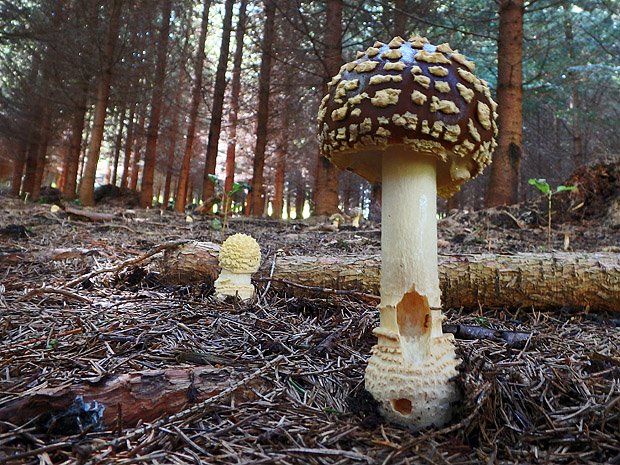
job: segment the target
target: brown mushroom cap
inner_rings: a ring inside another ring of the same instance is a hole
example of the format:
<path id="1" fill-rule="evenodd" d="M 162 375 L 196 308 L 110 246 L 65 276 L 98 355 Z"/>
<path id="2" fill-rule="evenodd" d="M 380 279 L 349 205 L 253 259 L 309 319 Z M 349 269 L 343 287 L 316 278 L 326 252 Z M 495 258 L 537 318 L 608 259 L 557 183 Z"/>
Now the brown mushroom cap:
<path id="1" fill-rule="evenodd" d="M 486 82 L 474 76 L 474 64 L 447 44 L 435 46 L 422 37 L 414 37 L 408 42 L 397 36 L 388 44 L 377 42 L 365 52 L 358 53 L 358 59 L 344 65 L 328 85 L 329 93 L 324 97 L 319 110 L 319 151 L 341 169 L 349 170 L 372 182 L 381 181 L 381 154 L 388 146 L 403 145 L 416 152 L 434 156 L 440 161 L 437 165 L 437 182 L 439 195 L 446 198 L 458 191 L 461 184 L 481 173 L 491 160 L 491 154 L 496 145 L 494 138 L 497 134 L 495 103 Z"/>

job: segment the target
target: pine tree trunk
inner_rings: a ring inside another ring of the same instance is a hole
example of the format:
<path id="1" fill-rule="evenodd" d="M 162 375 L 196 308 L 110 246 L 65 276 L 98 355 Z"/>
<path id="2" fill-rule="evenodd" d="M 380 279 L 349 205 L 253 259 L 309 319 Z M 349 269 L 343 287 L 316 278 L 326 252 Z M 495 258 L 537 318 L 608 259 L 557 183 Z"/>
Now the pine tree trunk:
<path id="1" fill-rule="evenodd" d="M 225 192 L 230 192 L 234 185 L 235 164 L 236 150 L 236 142 L 239 109 L 240 107 L 239 100 L 241 85 L 241 68 L 243 56 L 243 40 L 245 35 L 246 25 L 246 16 L 247 0 L 242 0 L 239 9 L 236 36 L 236 45 L 233 63 L 232 81 L 231 85 L 230 118 L 229 122 L 230 126 L 228 137 L 226 161 L 226 176 L 224 186 Z M 231 199 L 229 199 L 229 203 L 225 207 L 225 211 L 229 211 Z"/>
<path id="2" fill-rule="evenodd" d="M 259 82 L 256 139 L 256 144 L 253 167 L 252 190 L 250 213 L 255 216 L 262 216 L 265 204 L 264 173 L 265 154 L 268 132 L 269 106 L 269 98 L 271 78 L 271 71 L 272 49 L 274 38 L 274 26 L 276 10 L 274 0 L 265 0 L 265 9 L 264 13 L 265 17 L 263 33 L 262 52 L 261 62 L 259 76 Z"/>
<path id="3" fill-rule="evenodd" d="M 34 176 L 32 190 L 32 200 L 37 201 L 40 197 L 40 193 L 46 167 L 47 159 L 47 152 L 51 134 L 51 113 L 49 109 L 44 110 L 43 123 L 41 134 L 41 141 L 39 145 L 37 153 L 36 170 Z"/>
<path id="4" fill-rule="evenodd" d="M 201 94 L 202 82 L 202 75 L 204 67 L 205 55 L 205 44 L 206 40 L 209 11 L 211 0 L 205 0 L 203 13 L 202 17 L 198 48 L 195 66 L 195 75 L 192 90 L 192 94 L 186 140 L 186 144 L 178 182 L 175 206 L 175 211 L 179 212 L 183 212 L 185 207 L 185 201 L 188 195 L 187 189 L 189 180 L 191 160 Z"/>
<path id="5" fill-rule="evenodd" d="M 283 110 L 281 138 L 276 154 L 275 180 L 274 185 L 274 196 L 272 205 L 273 209 L 272 214 L 272 218 L 282 218 L 284 204 L 283 200 L 284 196 L 284 192 L 286 172 L 286 163 L 288 152 L 288 139 L 289 137 L 288 130 L 290 119 L 289 109 L 285 108 Z"/>
<path id="6" fill-rule="evenodd" d="M 136 141 L 144 142 L 145 127 L 146 121 L 146 107 L 142 108 L 139 108 L 139 119 L 134 129 L 134 134 L 132 164 L 130 172 L 129 189 L 135 191 L 137 190 L 140 171 L 140 167 L 139 163 L 140 159 L 140 146 Z"/>
<path id="7" fill-rule="evenodd" d="M 141 185 L 140 206 L 144 208 L 151 206 L 153 201 L 153 184 L 155 169 L 157 158 L 157 144 L 158 140 L 161 115 L 163 104 L 163 94 L 165 85 L 167 53 L 169 39 L 170 23 L 170 19 L 172 8 L 172 0 L 163 0 L 161 19 L 161 24 L 157 49 L 157 61 L 155 75 L 155 80 L 151 102 L 151 111 L 147 133 L 147 139 L 145 151 L 143 173 Z"/>
<path id="8" fill-rule="evenodd" d="M 581 135 L 580 112 L 580 101 L 578 88 L 577 84 L 579 76 L 575 76 L 575 71 L 569 70 L 568 81 L 570 92 L 569 108 L 572 118 L 573 161 L 575 170 L 583 166 L 584 162 L 584 156 Z M 568 55 L 568 67 L 569 69 L 576 65 L 575 60 L 575 49 L 573 28 L 573 24 L 570 9 L 565 3 L 562 6 L 564 16 L 565 44 Z"/>
<path id="9" fill-rule="evenodd" d="M 343 4 L 342 0 L 326 0 L 326 27 L 324 38 L 326 48 L 325 55 L 325 70 L 323 94 L 327 93 L 327 82 L 337 74 L 342 64 L 342 16 Z M 314 195 L 314 215 L 328 216 L 338 211 L 338 169 L 323 156 L 318 155 L 316 169 Z"/>
<path id="10" fill-rule="evenodd" d="M 169 202 L 171 197 L 172 187 L 171 189 L 173 175 L 175 170 L 177 157 L 176 150 L 179 127 L 179 116 L 181 111 L 185 77 L 185 74 L 182 70 L 179 77 L 178 88 L 176 95 L 173 120 L 169 132 L 170 141 L 169 152 L 167 159 L 166 175 L 165 179 L 163 200 L 164 204 L 164 208 L 168 208 Z M 188 57 L 189 41 L 189 37 L 186 36 L 183 49 L 182 56 L 184 58 Z"/>
<path id="11" fill-rule="evenodd" d="M 32 196 L 36 176 L 38 156 L 39 151 L 41 134 L 40 131 L 40 121 L 38 118 L 37 123 L 37 130 L 31 134 L 31 141 L 28 145 L 26 158 L 24 179 L 22 185 L 22 193 L 26 193 Z"/>
<path id="12" fill-rule="evenodd" d="M 523 34 L 523 21 L 524 9 L 523 0 L 500 0 L 498 54 L 498 84 L 497 95 L 499 116 L 498 123 L 500 129 L 497 141 L 498 145 L 493 156 L 486 200 L 486 206 L 508 205 L 518 202 L 520 163 L 522 151 L 522 78 Z"/>
<path id="13" fill-rule="evenodd" d="M 300 219 L 303 218 L 303 211 L 306 198 L 306 188 L 303 177 L 300 175 L 298 175 L 296 184 L 295 205 L 296 219 Z"/>
<path id="14" fill-rule="evenodd" d="M 393 28 L 393 36 L 400 36 L 406 40 L 408 39 L 406 32 L 406 23 L 408 17 L 406 13 L 406 4 L 405 0 L 394 0 Z"/>
<path id="15" fill-rule="evenodd" d="M 208 209 L 212 208 L 215 184 L 209 177 L 209 175 L 214 175 L 216 166 L 221 129 L 223 108 L 226 85 L 226 72 L 229 53 L 232 24 L 232 11 L 235 0 L 225 0 L 225 13 L 222 28 L 223 27 L 220 52 L 213 93 L 213 100 L 207 147 L 205 166 L 203 177 L 202 194 L 202 199 Z"/>
<path id="16" fill-rule="evenodd" d="M 86 165 L 84 169 L 84 173 L 80 183 L 79 196 L 81 203 L 86 206 L 94 206 L 94 187 L 101 146 L 103 138 L 104 127 L 112 77 L 112 71 L 115 61 L 114 52 L 119 36 L 122 0 L 112 0 L 108 36 L 103 55 L 104 57 L 104 68 L 98 84 L 95 106 L 95 114 L 92 129 Z"/>
<path id="17" fill-rule="evenodd" d="M 11 180 L 10 195 L 15 197 L 19 196 L 22 184 L 22 180 L 27 154 L 27 144 L 24 142 L 20 142 L 18 150 L 14 159 L 12 179 Z"/>
<path id="18" fill-rule="evenodd" d="M 122 146 L 122 140 L 125 123 L 126 107 L 123 107 L 119 114 L 119 124 L 115 146 L 113 166 L 111 184 L 116 186 L 118 178 L 118 169 L 120 158 L 120 154 Z"/>
<path id="19" fill-rule="evenodd" d="M 121 188 L 128 188 L 129 184 L 131 162 L 133 149 L 135 121 L 135 114 L 137 107 L 137 103 L 133 103 L 131 107 L 127 128 L 127 133 L 125 143 L 123 170 L 123 174 L 121 180 Z"/>

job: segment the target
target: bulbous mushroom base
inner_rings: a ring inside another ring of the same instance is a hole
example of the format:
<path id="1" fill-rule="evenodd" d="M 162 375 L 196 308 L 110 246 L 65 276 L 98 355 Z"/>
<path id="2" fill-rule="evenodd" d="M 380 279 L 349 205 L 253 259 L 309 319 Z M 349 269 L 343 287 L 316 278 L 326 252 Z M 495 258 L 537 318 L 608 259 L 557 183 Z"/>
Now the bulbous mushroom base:
<path id="1" fill-rule="evenodd" d="M 222 268 L 220 275 L 214 284 L 216 298 L 222 300 L 230 296 L 239 298 L 241 300 L 246 300 L 253 299 L 255 295 L 255 289 L 251 281 L 251 273 L 234 273 Z"/>
<path id="2" fill-rule="evenodd" d="M 442 426 L 450 420 L 453 409 L 453 404 L 459 400 L 459 393 L 452 379 L 457 374 L 456 367 L 459 362 L 455 355 L 451 334 L 430 338 L 430 351 L 424 362 L 412 363 L 404 357 L 400 344 L 393 341 L 383 341 L 379 333 L 379 343 L 372 348 L 372 355 L 369 361 L 365 376 L 365 386 L 378 403 L 383 416 L 389 420 L 416 429 L 431 426 Z"/>

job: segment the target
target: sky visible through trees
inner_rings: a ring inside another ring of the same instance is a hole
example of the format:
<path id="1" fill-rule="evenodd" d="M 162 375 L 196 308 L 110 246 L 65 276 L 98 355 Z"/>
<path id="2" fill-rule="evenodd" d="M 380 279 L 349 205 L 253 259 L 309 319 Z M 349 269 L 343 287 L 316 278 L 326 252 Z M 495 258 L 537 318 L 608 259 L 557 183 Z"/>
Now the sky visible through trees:
<path id="1" fill-rule="evenodd" d="M 0 181 L 5 191 L 37 200 L 44 185 L 58 187 L 66 200 L 93 205 L 95 187 L 108 184 L 142 191 L 142 207 L 152 202 L 182 209 L 189 203 L 221 204 L 226 179 L 243 187 L 232 200 L 237 209 L 251 205 L 251 214 L 296 217 L 303 211 L 324 214 L 361 205 L 367 212 L 378 199 L 372 185 L 349 173 L 326 174 L 319 158 L 316 137 L 316 114 L 336 61 L 347 62 L 378 40 L 386 42 L 396 35 L 424 35 L 434 44 L 449 43 L 476 63 L 476 75 L 489 82 L 494 97 L 500 104 L 500 135 L 495 167 L 464 187 L 450 205 L 468 209 L 494 204 L 517 202 L 536 194 L 527 185 L 528 178 L 547 178 L 551 184 L 560 184 L 577 166 L 619 156 L 620 94 L 620 1 L 503 0 L 496 2 L 473 0 L 246 0 L 107 0 L 0 0 Z M 238 95 L 232 92 L 233 64 L 238 56 Z M 206 23 L 204 56 L 200 53 L 201 23 Z M 225 6 L 232 7 L 232 21 L 226 19 Z M 165 41 L 160 34 L 168 29 Z"/>

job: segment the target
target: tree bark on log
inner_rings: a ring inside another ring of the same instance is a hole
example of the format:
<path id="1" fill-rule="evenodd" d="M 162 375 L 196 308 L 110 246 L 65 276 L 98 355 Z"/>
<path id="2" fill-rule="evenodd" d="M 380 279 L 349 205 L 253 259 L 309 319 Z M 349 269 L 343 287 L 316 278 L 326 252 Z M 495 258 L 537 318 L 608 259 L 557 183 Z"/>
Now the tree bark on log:
<path id="1" fill-rule="evenodd" d="M 545 254 L 525 253 L 510 255 L 481 254 L 439 255 L 439 275 L 444 307 L 476 309 L 481 305 L 487 307 L 534 307 L 539 310 L 562 307 L 584 307 L 593 311 L 618 311 L 620 307 L 620 255 L 611 253 L 580 253 L 558 252 Z M 379 295 L 380 255 L 346 256 L 329 257 L 291 256 L 277 258 L 273 274 L 273 286 L 296 295 L 309 292 L 277 282 L 283 280 L 306 286 L 340 290 L 348 290 Z M 185 245 L 173 253 L 174 263 L 164 257 L 159 267 L 165 268 L 167 276 L 190 276 L 193 281 L 211 281 L 217 272 L 213 267 L 217 253 L 215 245 Z M 272 263 L 268 260 L 255 276 L 264 278 L 270 276 Z"/>
<path id="2" fill-rule="evenodd" d="M 47 414 L 43 421 L 62 415 L 71 407 L 77 397 L 83 397 L 84 401 L 91 403 L 95 401 L 104 407 L 101 427 L 112 428 L 119 426 L 119 420 L 122 427 L 133 427 L 141 420 L 146 423 L 151 422 L 163 415 L 177 413 L 190 404 L 200 402 L 220 393 L 240 378 L 231 371 L 220 368 L 206 367 L 184 368 L 178 367 L 169 369 L 142 371 L 112 376 L 98 383 L 83 383 L 72 385 L 64 385 L 53 388 L 44 388 L 22 398 L 9 403 L 0 408 L 0 421 L 8 421 L 14 424 L 22 424 L 41 414 Z M 238 394 L 245 398 L 251 395 L 249 391 Z"/>

